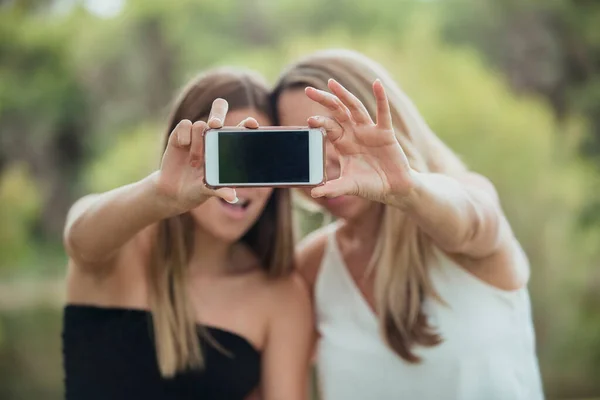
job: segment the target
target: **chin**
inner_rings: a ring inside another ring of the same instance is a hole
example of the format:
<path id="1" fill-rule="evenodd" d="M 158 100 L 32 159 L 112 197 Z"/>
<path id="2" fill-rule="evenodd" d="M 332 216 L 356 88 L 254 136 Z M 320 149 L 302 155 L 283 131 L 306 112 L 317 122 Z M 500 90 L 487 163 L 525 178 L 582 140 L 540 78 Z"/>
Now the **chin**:
<path id="1" fill-rule="evenodd" d="M 202 237 L 209 240 L 214 244 L 221 244 L 229 246 L 233 245 L 240 241 L 247 231 L 246 229 L 241 230 L 234 227 L 229 227 L 222 225 L 209 225 L 203 224 L 198 226 L 202 233 Z"/>
<path id="2" fill-rule="evenodd" d="M 358 220 L 362 214 L 361 212 L 354 212 L 354 210 L 345 209 L 343 210 L 328 210 L 331 215 L 337 219 L 339 219 L 347 221 L 351 221 Z"/>
<path id="3" fill-rule="evenodd" d="M 213 237 L 218 240 L 224 243 L 229 244 L 234 244 L 238 242 L 242 238 L 246 232 L 242 232 L 231 230 L 223 230 L 217 229 L 210 232 Z"/>
<path id="4" fill-rule="evenodd" d="M 203 234 L 208 236 L 219 242 L 227 244 L 233 244 L 239 241 L 250 228 L 246 229 L 246 226 L 240 226 L 237 224 L 233 224 L 229 221 L 211 220 L 207 221 L 202 219 L 194 219 L 198 227 L 204 232 Z"/>

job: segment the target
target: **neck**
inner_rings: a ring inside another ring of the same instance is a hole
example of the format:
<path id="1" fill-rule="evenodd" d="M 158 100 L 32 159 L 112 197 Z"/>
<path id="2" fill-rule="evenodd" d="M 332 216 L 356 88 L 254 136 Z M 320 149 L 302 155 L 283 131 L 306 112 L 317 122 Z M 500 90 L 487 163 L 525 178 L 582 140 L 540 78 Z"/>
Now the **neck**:
<path id="1" fill-rule="evenodd" d="M 198 273 L 202 274 L 219 275 L 227 271 L 230 263 L 230 257 L 232 248 L 231 244 L 216 238 L 197 226 L 194 236 L 193 253 L 190 260 L 190 269 L 193 276 Z"/>
<path id="2" fill-rule="evenodd" d="M 379 203 L 373 202 L 371 206 L 362 214 L 356 218 L 345 220 L 343 225 L 344 230 L 343 234 L 351 240 L 353 241 L 357 240 L 364 243 L 368 243 L 375 242 L 377 239 L 385 206 Z"/>

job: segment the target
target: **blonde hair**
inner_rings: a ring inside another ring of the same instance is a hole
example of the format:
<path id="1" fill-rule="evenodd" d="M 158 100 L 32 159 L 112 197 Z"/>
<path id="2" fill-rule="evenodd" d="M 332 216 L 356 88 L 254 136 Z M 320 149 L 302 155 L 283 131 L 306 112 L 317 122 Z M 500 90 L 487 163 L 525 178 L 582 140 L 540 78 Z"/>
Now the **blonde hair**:
<path id="1" fill-rule="evenodd" d="M 151 309 L 153 320 L 153 330 L 158 364 L 162 377 L 170 377 L 188 368 L 200 368 L 203 364 L 203 358 L 198 339 L 198 332 L 208 338 L 206 330 L 196 324 L 194 310 L 187 291 L 188 264 L 193 251 L 194 222 L 190 214 L 186 213 L 160 222 L 156 241 L 155 252 L 149 274 Z M 225 68 L 221 68 L 204 73 L 189 83 L 176 103 L 170 118 L 164 141 L 165 149 L 169 136 L 179 121 L 186 119 L 193 121 L 204 120 L 208 117 L 213 100 L 219 97 L 229 102 L 229 111 L 242 108 L 252 108 L 271 117 L 268 101 L 269 88 L 260 76 L 247 71 Z M 268 276 L 275 278 L 287 275 L 294 270 L 291 202 L 289 190 L 275 189 L 262 214 L 241 240 L 255 253 Z"/>
<path id="2" fill-rule="evenodd" d="M 432 243 L 428 236 L 404 213 L 397 208 L 385 206 L 379 230 L 376 248 L 372 259 L 375 273 L 375 298 L 381 332 L 388 345 L 404 360 L 415 363 L 421 360 L 414 352 L 414 346 L 435 346 L 443 340 L 429 324 L 422 310 L 423 301 L 428 296 L 443 302 L 433 286 L 427 270 L 427 260 L 431 255 Z M 290 66 L 281 76 L 271 96 L 272 106 L 276 111 L 278 98 L 284 91 L 312 86 L 326 91 L 328 79 L 334 78 L 360 99 L 374 120 L 376 115 L 376 104 L 371 85 L 378 77 L 386 89 L 397 139 L 405 152 L 412 168 L 421 172 L 433 172 L 456 176 L 465 172 L 466 168 L 457 156 L 434 134 L 405 93 L 398 87 L 383 67 L 359 53 L 345 50 L 328 50 L 315 53 Z"/>

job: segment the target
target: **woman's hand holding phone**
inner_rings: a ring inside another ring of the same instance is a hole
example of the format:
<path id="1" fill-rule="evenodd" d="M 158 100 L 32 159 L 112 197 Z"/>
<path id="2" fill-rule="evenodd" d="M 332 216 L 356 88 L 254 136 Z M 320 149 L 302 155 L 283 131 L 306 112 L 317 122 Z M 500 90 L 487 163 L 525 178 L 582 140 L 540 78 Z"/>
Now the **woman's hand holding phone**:
<path id="1" fill-rule="evenodd" d="M 238 199 L 234 188 L 221 188 L 214 190 L 207 187 L 204 182 L 204 143 L 203 136 L 206 130 L 210 128 L 216 129 L 222 127 L 228 108 L 227 102 L 223 99 L 216 99 L 213 103 L 208 122 L 198 121 L 193 123 L 188 120 L 181 120 L 171 133 L 162 160 L 160 169 L 157 175 L 156 183 L 157 191 L 182 212 L 190 210 L 198 206 L 211 196 L 216 196 L 234 204 Z M 259 127 L 257 121 L 252 118 L 248 118 L 241 122 L 239 126 L 249 128 Z"/>
<path id="2" fill-rule="evenodd" d="M 340 157 L 341 171 L 340 177 L 312 190 L 312 197 L 334 197 L 344 195 L 354 195 L 376 201 L 385 202 L 390 195 L 407 196 L 415 186 L 414 175 L 407 158 L 395 135 L 390 108 L 385 91 L 380 81 L 376 80 L 372 86 L 377 106 L 377 117 L 375 123 L 371 118 L 366 108 L 358 98 L 332 78 L 327 85 L 332 93 L 310 87 L 305 90 L 309 98 L 325 107 L 332 113 L 332 117 L 315 116 L 308 119 L 309 127 L 325 129 L 329 140 L 335 147 Z"/>

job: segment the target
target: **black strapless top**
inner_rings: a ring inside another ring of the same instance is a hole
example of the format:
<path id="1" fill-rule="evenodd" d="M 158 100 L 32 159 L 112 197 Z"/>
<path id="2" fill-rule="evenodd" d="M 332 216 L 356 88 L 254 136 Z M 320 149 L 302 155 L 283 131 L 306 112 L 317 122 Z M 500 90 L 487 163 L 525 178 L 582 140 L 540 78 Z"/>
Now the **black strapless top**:
<path id="1" fill-rule="evenodd" d="M 206 327 L 214 340 L 229 353 L 224 353 L 210 344 L 199 335 L 199 341 L 203 351 L 205 366 L 203 370 L 182 372 L 171 379 L 165 379 L 160 376 L 152 333 L 151 312 L 142 310 L 75 305 L 67 305 L 64 310 L 63 332 L 62 337 L 66 400 L 127 400 L 142 399 L 146 400 L 181 399 L 208 400 L 243 400 L 260 382 L 261 353 L 241 336 L 218 328 Z"/>

